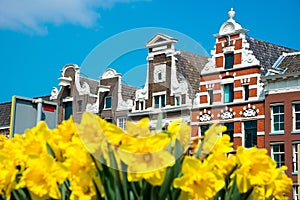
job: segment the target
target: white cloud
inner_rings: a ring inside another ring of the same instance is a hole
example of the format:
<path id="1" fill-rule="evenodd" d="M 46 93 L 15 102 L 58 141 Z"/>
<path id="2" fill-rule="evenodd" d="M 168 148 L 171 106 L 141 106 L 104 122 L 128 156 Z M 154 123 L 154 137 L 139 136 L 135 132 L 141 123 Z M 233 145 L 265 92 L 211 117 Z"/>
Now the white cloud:
<path id="1" fill-rule="evenodd" d="M 86 27 L 90 27 L 96 24 L 96 22 L 100 15 L 97 11 L 97 9 L 102 8 L 110 8 L 116 3 L 123 2 L 123 3 L 135 1 L 136 0 L 0 0 L 0 28 L 27 32 L 34 33 L 43 34 L 47 33 L 47 24 L 55 24 L 57 25 L 69 23 L 72 24 L 77 24 Z"/>

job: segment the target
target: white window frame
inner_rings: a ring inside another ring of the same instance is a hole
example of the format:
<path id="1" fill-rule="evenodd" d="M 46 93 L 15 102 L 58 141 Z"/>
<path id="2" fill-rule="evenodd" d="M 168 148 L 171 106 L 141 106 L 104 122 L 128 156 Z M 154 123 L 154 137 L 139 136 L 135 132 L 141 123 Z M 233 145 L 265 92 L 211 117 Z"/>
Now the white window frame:
<path id="1" fill-rule="evenodd" d="M 164 106 L 165 104 L 164 108 L 166 105 L 166 92 L 165 91 L 163 92 L 159 92 L 151 94 L 153 95 L 152 102 L 152 107 L 156 109 L 157 109 L 162 108 L 162 101 L 161 96 L 163 96 L 164 94 L 165 98 L 164 101 L 165 99 Z M 155 98 L 156 96 L 160 96 L 159 99 L 159 106 L 156 108 L 155 105 Z"/>
<path id="2" fill-rule="evenodd" d="M 284 129 L 282 130 L 276 130 L 275 132 L 274 127 L 274 115 L 273 110 L 275 106 L 283 106 L 284 109 L 284 105 L 283 103 L 279 103 L 277 104 L 272 104 L 270 105 L 270 109 L 271 113 L 270 111 L 271 117 L 270 116 L 271 120 L 271 134 L 284 134 Z M 284 115 L 284 110 L 282 114 Z M 279 115 L 278 113 L 277 115 Z M 283 122 L 284 124 L 284 121 Z"/>
<path id="3" fill-rule="evenodd" d="M 175 101 L 175 106 L 180 106 L 182 105 L 182 96 L 180 95 L 175 95 L 174 99 Z M 177 98 L 179 98 L 179 105 L 177 103 Z"/>
<path id="4" fill-rule="evenodd" d="M 297 174 L 298 170 L 298 158 L 299 154 L 298 154 L 299 152 L 298 148 L 298 144 L 300 144 L 300 141 L 296 141 L 298 142 L 293 142 L 292 145 L 292 174 Z"/>
<path id="5" fill-rule="evenodd" d="M 298 200 L 299 196 L 298 198 L 299 195 L 298 188 L 299 187 L 297 183 L 294 183 L 293 186 L 293 198 L 294 200 Z"/>
<path id="6" fill-rule="evenodd" d="M 126 124 L 127 118 L 125 117 L 120 117 L 118 118 L 117 119 L 117 126 L 123 129 L 124 130 L 126 130 Z"/>
<path id="7" fill-rule="evenodd" d="M 279 163 L 279 166 L 276 167 L 280 167 L 284 165 L 285 165 L 286 162 L 285 157 L 285 152 L 286 151 L 280 152 L 282 151 L 278 152 L 274 152 L 273 148 L 275 145 L 279 145 L 283 144 L 284 145 L 283 149 L 284 147 L 284 151 L 286 149 L 285 148 L 284 142 L 280 142 L 276 143 L 270 143 L 270 147 L 271 155 L 272 159 L 275 160 L 274 155 L 277 154 L 275 155 L 279 155 L 283 156 L 284 160 L 284 163 Z"/>
<path id="8" fill-rule="evenodd" d="M 298 105 L 300 105 L 300 102 L 296 102 L 298 103 L 293 103 L 293 107 L 292 105 L 293 109 L 293 131 L 298 132 L 300 133 L 300 129 L 296 129 L 296 114 L 300 114 L 300 111 L 298 111 L 296 112 L 295 106 Z"/>
<path id="9" fill-rule="evenodd" d="M 112 109 L 112 96 L 106 96 L 104 99 L 104 110 L 107 110 Z M 107 108 L 106 105 L 107 98 L 110 98 L 111 100 L 111 107 Z"/>

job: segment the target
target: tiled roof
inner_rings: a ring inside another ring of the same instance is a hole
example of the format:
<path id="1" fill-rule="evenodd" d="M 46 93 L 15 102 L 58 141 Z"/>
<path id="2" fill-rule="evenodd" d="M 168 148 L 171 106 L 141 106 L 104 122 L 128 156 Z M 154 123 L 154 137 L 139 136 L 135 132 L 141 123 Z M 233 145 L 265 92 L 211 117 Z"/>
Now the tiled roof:
<path id="1" fill-rule="evenodd" d="M 181 50 L 180 50 L 178 54 L 174 56 L 177 58 L 177 73 L 181 74 L 188 81 L 191 86 L 193 90 L 193 93 L 197 93 L 199 90 L 200 74 L 205 65 L 208 61 L 208 57 Z"/>
<path id="2" fill-rule="evenodd" d="M 121 84 L 122 97 L 124 101 L 128 101 L 126 100 L 130 99 L 134 100 L 135 98 L 135 91 L 139 89 L 141 88 L 138 88 L 127 85 Z"/>
<path id="3" fill-rule="evenodd" d="M 88 85 L 89 85 L 91 94 L 93 94 L 97 95 L 99 87 L 99 81 L 92 79 L 84 77 L 80 77 L 80 85 L 82 86 L 85 81 Z"/>
<path id="4" fill-rule="evenodd" d="M 246 37 L 247 40 L 250 46 L 250 50 L 254 51 L 253 52 L 253 55 L 260 61 L 261 69 L 261 74 L 264 75 L 267 73 L 268 69 L 271 69 L 273 65 L 282 54 L 284 52 L 295 52 L 296 50 L 273 44 L 260 40 L 255 39 L 250 37 Z"/>
<path id="5" fill-rule="evenodd" d="M 11 102 L 6 102 L 8 103 L 4 103 L 0 104 L 0 128 L 3 127 L 8 127 L 10 124 L 10 118 L 11 106 Z"/>
<path id="6" fill-rule="evenodd" d="M 287 54 L 279 64 L 276 68 L 277 69 L 281 69 L 283 70 L 285 74 L 290 73 L 300 72 L 300 51 L 299 53 L 295 53 Z"/>

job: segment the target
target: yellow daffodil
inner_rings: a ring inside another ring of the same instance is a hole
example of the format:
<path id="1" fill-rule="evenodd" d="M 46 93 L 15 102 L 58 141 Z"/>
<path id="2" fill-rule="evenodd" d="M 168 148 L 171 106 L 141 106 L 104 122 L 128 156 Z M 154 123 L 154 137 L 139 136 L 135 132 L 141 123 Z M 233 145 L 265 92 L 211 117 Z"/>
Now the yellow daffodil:
<path id="1" fill-rule="evenodd" d="M 60 164 L 55 162 L 52 156 L 47 155 L 43 155 L 39 156 L 35 155 L 36 156 L 30 156 L 27 162 L 27 168 L 23 173 L 19 183 L 18 184 L 19 188 L 27 187 L 29 191 L 34 195 L 32 196 L 41 199 L 47 199 L 50 197 L 55 199 L 59 199 L 61 198 L 57 183 L 61 184 L 67 176 L 67 172 L 65 168 Z"/>
<path id="2" fill-rule="evenodd" d="M 87 173 L 83 172 L 79 172 L 77 176 L 72 178 L 71 180 L 72 180 L 71 186 L 70 188 L 72 192 L 70 198 L 72 200 L 89 200 L 96 199 L 96 189 L 94 185 L 92 177 Z M 104 193 L 102 188 L 101 186 L 97 188 L 100 190 L 101 190 L 102 196 L 103 197 L 104 197 Z M 99 178 L 100 177 L 96 178 L 99 179 Z"/>
<path id="3" fill-rule="evenodd" d="M 180 119 L 179 120 L 175 120 L 171 122 L 168 126 L 167 131 L 171 134 L 172 140 L 172 146 L 174 146 L 176 138 L 180 143 L 180 145 L 184 147 L 185 148 L 188 144 L 189 146 L 190 141 L 191 127 L 186 124 L 188 123 L 179 124 L 183 121 Z"/>
<path id="4" fill-rule="evenodd" d="M 188 193 L 189 199 L 197 199 L 201 200 L 212 199 L 220 189 L 222 189 L 225 183 L 224 179 L 216 175 L 211 169 L 206 160 L 202 161 L 196 158 L 192 157 L 186 156 L 183 162 L 181 171 L 183 174 L 183 176 L 175 179 L 173 184 L 175 188 L 179 188 L 183 191 Z"/>
<path id="5" fill-rule="evenodd" d="M 118 150 L 118 154 L 120 158 L 124 163 L 128 165 L 128 181 L 136 181 L 144 179 L 150 183 L 154 185 L 161 185 L 163 181 L 166 167 L 174 165 L 175 161 L 174 156 L 169 153 L 166 149 L 167 145 L 170 143 L 170 139 L 167 134 L 159 133 L 146 138 L 145 136 L 141 138 L 131 137 L 130 142 L 126 144 L 121 145 Z"/>
<path id="6" fill-rule="evenodd" d="M 232 176 L 236 176 L 237 185 L 240 192 L 243 193 L 247 192 L 250 188 L 256 185 L 266 185 L 272 177 L 272 172 L 276 167 L 275 161 L 270 158 L 267 154 L 267 149 L 258 149 L 254 147 L 250 149 L 246 149 L 243 147 L 239 147 L 237 151 L 236 158 L 237 156 L 237 162 L 239 166 Z"/>
<path id="7" fill-rule="evenodd" d="M 152 134 L 149 129 L 149 118 L 143 118 L 143 119 L 139 121 L 136 123 L 128 121 L 126 123 L 126 133 L 131 136 L 136 137 L 148 137 L 152 135 Z"/>
<path id="8" fill-rule="evenodd" d="M 5 195 L 6 197 L 6 199 L 10 199 L 10 196 L 11 192 L 14 188 L 16 183 L 15 181 L 16 175 L 18 171 L 15 166 L 13 161 L 9 155 L 5 153 L 0 151 L 0 195 Z"/>
<path id="9" fill-rule="evenodd" d="M 0 134 L 0 151 L 2 149 L 7 141 L 7 139 L 5 135 L 4 134 Z"/>

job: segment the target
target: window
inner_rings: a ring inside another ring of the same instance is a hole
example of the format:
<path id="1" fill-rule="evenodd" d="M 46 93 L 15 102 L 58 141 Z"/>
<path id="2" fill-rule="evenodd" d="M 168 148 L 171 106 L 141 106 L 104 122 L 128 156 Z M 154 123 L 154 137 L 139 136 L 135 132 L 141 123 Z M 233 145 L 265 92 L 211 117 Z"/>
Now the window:
<path id="1" fill-rule="evenodd" d="M 161 81 L 162 79 L 162 73 L 160 71 L 158 74 L 158 80 Z"/>
<path id="2" fill-rule="evenodd" d="M 201 132 L 201 136 L 204 136 L 205 131 L 208 130 L 211 125 L 209 124 L 204 124 L 206 125 L 201 125 L 200 128 Z"/>
<path id="3" fill-rule="evenodd" d="M 228 83 L 230 84 L 225 84 L 224 87 L 224 103 L 233 102 L 234 97 L 233 92 L 234 94 L 233 87 L 233 83 Z"/>
<path id="4" fill-rule="evenodd" d="M 300 130 L 300 104 L 295 104 L 294 107 L 294 130 Z"/>
<path id="5" fill-rule="evenodd" d="M 64 118 L 65 120 L 69 119 L 72 114 L 72 101 L 67 101 L 69 102 L 65 102 L 64 105 Z"/>
<path id="6" fill-rule="evenodd" d="M 144 101 L 139 101 L 139 110 L 144 110 Z"/>
<path id="7" fill-rule="evenodd" d="M 273 131 L 283 131 L 284 129 L 284 106 L 282 105 L 278 105 L 276 106 L 272 106 L 272 125 Z"/>
<path id="8" fill-rule="evenodd" d="M 296 184 L 294 185 L 293 186 L 293 200 L 298 200 L 298 185 Z"/>
<path id="9" fill-rule="evenodd" d="M 120 117 L 120 119 L 119 117 L 117 122 L 118 124 L 117 123 L 118 127 L 123 128 L 121 129 L 126 130 L 126 117 Z"/>
<path id="10" fill-rule="evenodd" d="M 104 109 L 108 109 L 112 108 L 112 99 L 109 95 L 108 97 L 105 97 L 104 108 Z"/>
<path id="11" fill-rule="evenodd" d="M 226 134 L 230 136 L 230 142 L 231 142 L 235 141 L 233 140 L 234 128 L 234 123 L 232 122 L 230 123 L 224 123 L 224 126 L 228 127 L 227 128 L 226 132 L 223 133 Z"/>
<path id="12" fill-rule="evenodd" d="M 271 144 L 271 154 L 272 158 L 276 161 L 277 165 L 277 167 L 279 167 L 283 166 L 285 162 L 284 153 L 284 143 L 279 143 L 281 144 Z"/>
<path id="13" fill-rule="evenodd" d="M 296 143 L 292 145 L 293 155 L 293 162 L 292 160 L 293 167 L 293 171 L 291 172 L 296 173 L 298 172 L 298 143 Z"/>
<path id="14" fill-rule="evenodd" d="M 214 100 L 213 97 L 213 89 L 209 89 L 208 92 L 209 105 L 212 105 Z"/>
<path id="15" fill-rule="evenodd" d="M 112 121 L 113 123 L 112 118 L 106 118 L 105 120 L 110 123 L 112 123 Z"/>
<path id="16" fill-rule="evenodd" d="M 176 106 L 180 106 L 181 104 L 181 96 L 175 96 L 175 104 Z"/>
<path id="17" fill-rule="evenodd" d="M 161 108 L 165 107 L 165 95 L 156 95 L 158 96 L 154 96 L 154 108 Z"/>
<path id="18" fill-rule="evenodd" d="M 82 112 L 82 100 L 78 100 L 80 101 L 77 101 L 77 112 Z"/>
<path id="19" fill-rule="evenodd" d="M 224 55 L 225 59 L 225 69 L 229 69 L 233 68 L 234 62 L 234 54 L 232 53 L 228 53 Z"/>
<path id="20" fill-rule="evenodd" d="M 244 89 L 244 99 L 246 102 L 249 98 L 249 85 L 247 84 L 248 85 L 243 85 Z"/>
<path id="21" fill-rule="evenodd" d="M 244 122 L 244 126 L 245 140 L 245 147 L 248 148 L 252 147 L 257 145 L 257 121 L 255 120 L 251 121 L 248 121 Z"/>

